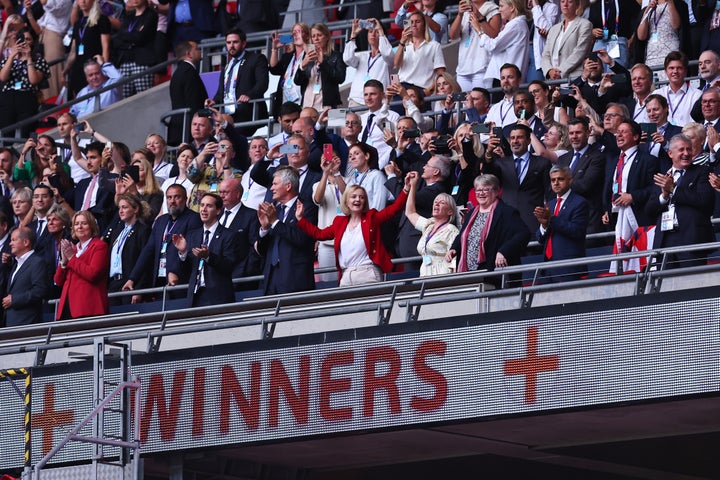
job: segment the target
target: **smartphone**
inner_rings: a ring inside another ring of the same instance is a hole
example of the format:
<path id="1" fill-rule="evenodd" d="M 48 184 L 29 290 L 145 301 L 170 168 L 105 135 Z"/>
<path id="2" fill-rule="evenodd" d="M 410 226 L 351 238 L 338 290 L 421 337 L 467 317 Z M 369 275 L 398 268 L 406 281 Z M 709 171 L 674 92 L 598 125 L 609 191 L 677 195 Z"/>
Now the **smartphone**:
<path id="1" fill-rule="evenodd" d="M 283 144 L 279 149 L 279 153 L 283 155 L 292 154 L 297 154 L 299 151 L 299 145 L 295 144 Z"/>
<path id="2" fill-rule="evenodd" d="M 305 47 L 308 52 L 316 50 L 315 49 L 315 45 L 312 43 L 308 44 L 306 44 Z"/>
<path id="3" fill-rule="evenodd" d="M 484 123 L 477 123 L 472 125 L 472 132 L 476 134 L 489 134 L 491 129 L 490 124 Z"/>
<path id="4" fill-rule="evenodd" d="M 139 166 L 137 165 L 130 165 L 125 168 L 122 173 L 122 176 L 128 176 L 133 179 L 134 183 L 139 183 Z"/>
<path id="5" fill-rule="evenodd" d="M 218 153 L 222 153 L 227 151 L 227 144 L 219 144 L 218 147 Z"/>
<path id="6" fill-rule="evenodd" d="M 420 129 L 406 129 L 403 133 L 403 138 L 407 139 L 418 138 L 420 137 L 421 133 Z"/>
<path id="7" fill-rule="evenodd" d="M 503 131 L 502 127 L 494 127 L 492 131 L 494 136 L 498 137 L 498 138 L 502 139 L 504 135 L 503 136 Z"/>
<path id="8" fill-rule="evenodd" d="M 284 34 L 279 36 L 279 40 L 281 44 L 286 45 L 291 44 L 295 41 L 293 35 L 289 34 Z"/>
<path id="9" fill-rule="evenodd" d="M 560 87 L 559 90 L 560 95 L 562 96 L 566 96 L 574 94 L 574 90 L 572 88 L 568 87 Z"/>
<path id="10" fill-rule="evenodd" d="M 526 117 L 526 110 L 524 109 L 523 108 L 520 114 L 520 118 L 518 119 L 524 120 Z"/>
<path id="11" fill-rule="evenodd" d="M 86 125 L 85 123 L 78 123 L 73 127 L 76 133 L 79 133 L 85 131 Z"/>
<path id="12" fill-rule="evenodd" d="M 16 42 L 19 43 L 24 43 L 25 41 L 25 39 L 24 32 L 21 31 L 16 34 Z"/>
<path id="13" fill-rule="evenodd" d="M 212 117 L 213 115 L 213 111 L 208 108 L 202 108 L 198 110 L 197 110 L 196 114 L 200 117 Z"/>
<path id="14" fill-rule="evenodd" d="M 601 61 L 600 60 L 598 55 L 597 52 L 592 52 L 588 55 L 588 59 L 597 62 Z"/>
<path id="15" fill-rule="evenodd" d="M 112 143 L 111 141 L 107 141 L 105 145 L 105 149 L 112 150 Z"/>
<path id="16" fill-rule="evenodd" d="M 390 82 L 391 84 L 396 83 L 400 83 L 398 74 L 391 74 L 390 77 Z"/>
<path id="17" fill-rule="evenodd" d="M 459 92 L 457 93 L 453 93 L 452 96 L 452 100 L 456 102 L 461 102 L 466 100 L 467 99 L 467 95 L 463 92 Z"/>
<path id="18" fill-rule="evenodd" d="M 328 128 L 341 128 L 345 126 L 346 117 L 347 109 L 342 108 L 338 109 L 332 109 L 328 111 Z"/>
<path id="19" fill-rule="evenodd" d="M 371 30 L 375 28 L 375 24 L 373 21 L 367 20 L 361 20 L 363 19 L 359 20 L 358 25 L 359 27 L 364 29 Z"/>
<path id="20" fill-rule="evenodd" d="M 51 187 L 58 189 L 60 191 L 62 191 L 62 186 L 60 181 L 60 177 L 57 175 L 52 175 L 47 178 Z"/>
<path id="21" fill-rule="evenodd" d="M 625 74 L 612 74 L 610 78 L 611 80 L 614 84 L 624 83 L 628 80 Z"/>
<path id="22" fill-rule="evenodd" d="M 37 142 L 38 136 L 37 132 L 30 132 L 29 134 L 29 138 Z"/>
<path id="23" fill-rule="evenodd" d="M 328 161 L 332 161 L 334 153 L 333 150 L 333 145 L 331 144 L 324 144 L 323 147 L 323 158 Z"/>
<path id="24" fill-rule="evenodd" d="M 657 132 L 657 125 L 654 123 L 640 123 L 640 126 L 643 132 L 644 132 L 649 136 Z"/>

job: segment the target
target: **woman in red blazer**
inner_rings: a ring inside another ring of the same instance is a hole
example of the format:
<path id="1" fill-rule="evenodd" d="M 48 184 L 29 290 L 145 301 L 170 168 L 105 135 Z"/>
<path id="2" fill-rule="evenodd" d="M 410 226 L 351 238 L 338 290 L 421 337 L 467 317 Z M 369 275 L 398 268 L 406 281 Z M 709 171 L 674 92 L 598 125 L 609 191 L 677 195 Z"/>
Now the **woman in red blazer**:
<path id="1" fill-rule="evenodd" d="M 109 310 L 107 288 L 107 282 L 109 274 L 109 252 L 107 244 L 98 237 L 99 231 L 98 225 L 92 213 L 86 210 L 75 213 L 72 223 L 72 237 L 78 240 L 77 247 L 67 239 L 60 240 L 61 259 L 54 276 L 55 283 L 62 288 L 56 320 L 108 314 Z"/>
<path id="2" fill-rule="evenodd" d="M 404 189 L 393 204 L 379 211 L 368 207 L 367 193 L 364 188 L 358 185 L 351 185 L 346 188 L 341 201 L 341 209 L 345 216 L 337 216 L 329 227 L 320 229 L 302 217 L 303 207 L 299 200 L 296 209 L 296 216 L 299 228 L 316 240 L 327 240 L 334 239 L 334 248 L 340 286 L 357 285 L 382 281 L 383 274 L 392 271 L 391 259 L 382 242 L 380 227 L 404 208 L 410 186 L 410 178 L 417 173 L 413 171 L 406 176 Z"/>

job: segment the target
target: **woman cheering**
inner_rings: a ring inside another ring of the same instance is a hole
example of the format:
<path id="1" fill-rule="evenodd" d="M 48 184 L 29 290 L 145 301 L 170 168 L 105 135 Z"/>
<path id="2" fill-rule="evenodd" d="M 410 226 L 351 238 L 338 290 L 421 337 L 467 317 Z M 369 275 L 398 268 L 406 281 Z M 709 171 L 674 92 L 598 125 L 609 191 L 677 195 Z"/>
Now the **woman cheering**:
<path id="1" fill-rule="evenodd" d="M 341 209 L 345 215 L 336 217 L 330 226 L 320 229 L 302 217 L 303 208 L 299 200 L 296 209 L 299 228 L 316 240 L 328 240 L 333 239 L 340 286 L 358 285 L 382 281 L 384 273 L 389 273 L 393 269 L 390 257 L 382 244 L 380 227 L 389 220 L 404 207 L 410 187 L 410 178 L 416 172 L 411 172 L 405 180 L 404 189 L 393 204 L 380 211 L 369 209 L 365 189 L 357 185 L 347 186 L 342 197 Z"/>
<path id="2" fill-rule="evenodd" d="M 301 62 L 301 67 L 296 73 L 294 80 L 295 84 L 301 86 L 301 99 L 300 104 L 304 107 L 313 107 L 320 112 L 326 105 L 334 108 L 342 104 L 339 89 L 339 85 L 345 80 L 346 66 L 340 54 L 334 50 L 329 29 L 325 24 L 315 23 L 311 30 L 311 36 L 312 44 L 305 46 L 305 54 Z"/>

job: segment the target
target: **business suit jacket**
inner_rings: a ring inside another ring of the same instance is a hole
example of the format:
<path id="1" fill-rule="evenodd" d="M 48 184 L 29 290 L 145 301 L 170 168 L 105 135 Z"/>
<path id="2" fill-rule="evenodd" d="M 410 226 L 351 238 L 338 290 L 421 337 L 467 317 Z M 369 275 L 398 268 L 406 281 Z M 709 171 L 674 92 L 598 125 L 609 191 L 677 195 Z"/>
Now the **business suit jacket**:
<path id="1" fill-rule="evenodd" d="M 209 257 L 203 261 L 203 269 L 205 288 L 202 295 L 198 296 L 195 291 L 199 276 L 200 259 L 192 253 L 192 249 L 199 247 L 203 244 L 205 226 L 190 231 L 187 235 L 187 254 L 183 262 L 191 265 L 187 298 L 189 307 L 228 303 L 235 302 L 234 288 L 232 282 L 232 273 L 240 259 L 240 249 L 237 235 L 219 224 L 208 246 L 209 252 Z"/>
<path id="2" fill-rule="evenodd" d="M 532 130 L 538 139 L 540 139 L 547 133 L 547 129 L 540 118 L 535 115 L 533 115 L 527 119 L 529 121 L 534 118 L 534 120 L 532 123 Z M 514 122 L 503 127 L 503 133 L 502 146 L 507 155 L 511 155 L 510 147 L 509 142 L 509 138 L 511 130 L 515 128 L 518 122 Z"/>
<path id="3" fill-rule="evenodd" d="M 596 233 L 605 231 L 602 221 L 602 216 L 605 211 L 603 201 L 603 188 L 605 176 L 605 156 L 594 145 L 590 145 L 585 152 L 578 160 L 571 170 L 573 175 L 572 192 L 581 196 L 588 202 L 589 212 L 587 233 Z M 557 159 L 557 165 L 570 167 L 575 152 L 571 150 Z"/>
<path id="4" fill-rule="evenodd" d="M 558 215 L 551 218 L 545 233 L 541 233 L 540 228 L 536 232 L 536 238 L 543 247 L 543 253 L 549 238 L 552 238 L 552 258 L 545 260 L 560 260 L 585 257 L 585 239 L 588 222 L 589 205 L 583 197 L 571 191 L 566 199 L 561 203 Z M 564 281 L 578 279 L 587 272 L 585 264 L 566 267 L 551 269 L 546 272 L 551 275 L 551 281 Z M 557 203 L 557 197 L 548 203 L 549 210 L 554 213 Z"/>
<path id="5" fill-rule="evenodd" d="M 678 226 L 675 230 L 663 232 L 661 228 L 661 222 L 662 212 L 667 210 L 668 204 L 662 205 L 659 200 L 661 189 L 654 185 L 646 207 L 646 212 L 656 223 L 655 234 L 653 248 L 698 244 L 715 241 L 715 237 L 710 219 L 713 212 L 715 197 L 714 189 L 710 186 L 708 178 L 710 171 L 710 167 L 691 164 L 680 179 L 670 200 L 675 207 L 675 212 L 678 222 Z M 699 252 L 693 252 L 687 254 L 696 258 L 702 257 L 705 253 Z"/>
<path id="6" fill-rule="evenodd" d="M 108 178 L 108 173 L 102 169 L 98 176 L 96 201 L 95 205 L 89 209 L 97 220 L 100 231 L 104 231 L 117 210 L 114 202 L 115 190 L 114 182 Z M 92 181 L 92 176 L 81 180 L 77 185 L 75 190 L 74 207 L 75 211 L 82 211 L 83 202 L 86 192 Z"/>
<path id="7" fill-rule="evenodd" d="M 261 99 L 268 87 L 269 78 L 268 69 L 268 60 L 262 53 L 245 50 L 245 54 L 237 68 L 237 77 L 233 83 L 236 101 L 241 95 L 246 95 L 252 99 Z M 235 112 L 232 116 L 237 122 L 241 122 L 267 118 L 268 114 L 266 102 L 250 103 L 252 102 L 237 104 Z M 224 58 L 225 64 L 222 69 L 217 90 L 214 99 L 215 103 L 223 103 L 225 92 L 225 74 L 232 62 Z M 239 130 L 245 135 L 252 135 L 258 127 L 244 127 Z M 253 107 L 256 113 L 253 119 Z"/>
<path id="8" fill-rule="evenodd" d="M 666 140 L 665 146 L 660 146 L 657 156 L 653 155 L 658 159 L 659 171 L 665 172 L 672 168 L 672 161 L 667 152 L 667 148 L 672 137 L 683 132 L 681 127 L 667 123 L 663 135 Z M 650 141 L 644 143 L 641 143 L 639 148 L 652 155 L 651 150 L 655 150 L 655 145 Z"/>
<path id="9" fill-rule="evenodd" d="M 198 214 L 186 207 L 178 216 L 169 229 L 171 216 L 167 214 L 162 215 L 155 221 L 147 241 L 128 277 L 135 283 L 143 280 L 144 276 L 148 274 L 148 280 L 152 280 L 151 286 L 163 286 L 158 284 L 158 268 L 163 246 L 163 237 L 167 228 L 169 236 L 176 233 L 186 235 L 190 230 L 201 227 L 201 222 Z M 171 238 L 167 238 L 166 265 L 167 271 L 177 274 L 181 283 L 187 283 L 190 273 L 188 268 L 183 268 L 179 261 L 178 253 L 173 244 Z"/>
<path id="10" fill-rule="evenodd" d="M 190 108 L 190 112 L 186 115 L 185 130 L 186 134 L 185 138 L 182 137 L 183 125 L 182 115 L 176 115 L 171 118 L 168 132 L 168 144 L 173 145 L 177 145 L 182 142 L 188 142 L 191 140 L 190 131 L 191 120 L 195 112 L 204 107 L 204 102 L 208 95 L 205 86 L 201 79 L 197 68 L 188 61 L 181 61 L 172 75 L 169 88 L 170 92 L 171 106 L 172 110 L 183 108 Z"/>
<path id="11" fill-rule="evenodd" d="M 304 207 L 304 216 L 314 224 L 317 224 L 318 209 L 313 200 L 313 195 L 312 186 L 321 180 L 322 175 L 309 167 L 309 164 L 303 176 L 305 177 L 300 188 L 298 195 Z M 272 162 L 262 160 L 257 162 L 250 171 L 251 179 L 261 185 L 267 188 L 265 199 L 266 202 L 272 202 L 272 192 L 270 188 L 276 167 L 270 167 Z"/>
<path id="12" fill-rule="evenodd" d="M 645 207 L 655 188 L 653 176 L 659 172 L 658 160 L 641 149 L 638 149 L 628 175 L 628 179 L 626 191 L 632 195 L 633 201 L 631 207 L 639 226 L 647 226 L 655 224 L 655 218 L 646 214 Z M 615 170 L 617 166 L 618 157 L 616 157 L 614 162 L 609 160 L 606 165 L 606 173 L 603 197 L 606 211 L 611 213 L 613 196 L 612 187 L 615 178 Z"/>
<path id="13" fill-rule="evenodd" d="M 136 221 L 124 242 L 121 254 L 122 266 L 122 274 L 125 280 L 129 278 L 138 258 L 148 241 L 150 233 L 150 228 L 140 221 Z M 103 235 L 103 240 L 108 244 L 108 248 L 112 249 L 117 247 L 115 243 L 125 227 L 125 223 L 116 216 L 114 220 Z M 134 284 L 134 288 L 149 288 L 151 276 L 149 270 L 144 270 L 140 275 Z"/>
<path id="14" fill-rule="evenodd" d="M 281 221 L 271 228 L 264 237 L 259 237 L 257 243 L 257 251 L 265 260 L 263 272 L 265 278 L 264 295 L 287 293 L 314 289 L 315 285 L 314 276 L 314 240 L 300 229 L 294 213 L 298 202 L 294 202 L 286 216 L 285 222 Z M 274 259 L 270 258 L 273 250 L 273 244 L 277 240 L 279 261 L 276 266 L 272 264 Z"/>
<path id="15" fill-rule="evenodd" d="M 418 231 L 408 219 L 404 212 L 401 210 L 395 244 L 396 254 L 400 257 L 408 257 L 417 256 L 417 245 L 422 232 Z M 436 196 L 441 193 L 448 193 L 449 190 L 445 182 L 437 182 L 431 185 L 419 186 L 416 195 L 416 209 L 418 214 L 426 218 L 432 217 L 432 207 Z M 392 192 L 396 199 L 403 193 L 404 183 L 401 178 L 394 177 L 386 181 L 385 185 L 388 190 Z"/>
<path id="16" fill-rule="evenodd" d="M 395 202 L 382 210 L 371 209 L 362 215 L 361 226 L 363 238 L 368 255 L 375 265 L 379 266 L 386 274 L 391 271 L 393 267 L 390 256 L 384 247 L 381 234 L 381 226 L 404 208 L 408 195 L 402 190 Z M 332 224 L 322 230 L 309 222 L 304 218 L 299 221 L 298 227 L 316 240 L 320 241 L 334 239 L 334 246 L 336 266 L 338 271 L 338 282 L 342 277 L 342 272 L 339 262 L 339 257 L 342 239 L 350 220 L 349 216 L 340 215 L 335 217 Z"/>
<path id="17" fill-rule="evenodd" d="M 232 278 L 237 278 L 251 276 L 260 274 L 261 270 L 261 260 L 254 248 L 254 245 L 257 240 L 259 229 L 259 223 L 257 211 L 242 205 L 231 222 L 226 228 L 236 234 L 238 241 L 239 254 L 238 252 L 239 261 L 232 274 Z"/>
<path id="18" fill-rule="evenodd" d="M 495 268 L 495 261 L 498 251 L 505 257 L 509 266 L 521 264 L 521 258 L 525 253 L 531 234 L 522 220 L 519 212 L 513 207 L 499 200 L 494 211 L 490 229 L 484 244 L 486 259 L 486 263 L 478 265 L 478 269 L 486 269 L 492 272 Z M 468 254 L 462 250 L 462 235 L 468 227 L 469 221 L 472 216 L 472 210 L 465 215 L 460 232 L 456 237 L 452 247 L 460 256 Z M 497 287 L 501 286 L 501 279 L 499 277 L 486 280 Z M 519 275 L 514 275 L 512 279 L 519 279 Z"/>
<path id="19" fill-rule="evenodd" d="M 339 91 L 339 85 L 345 80 L 346 70 L 346 66 L 339 52 L 333 50 L 330 55 L 326 55 L 323 62 L 319 67 L 321 82 L 322 99 L 323 106 L 330 106 L 334 108 L 343 103 Z M 315 62 L 310 62 L 305 69 L 299 68 L 296 73 L 294 83 L 301 87 L 301 94 L 303 98 L 310 79 L 311 71 L 315 66 Z"/>
<path id="20" fill-rule="evenodd" d="M 47 240 L 50 234 L 47 228 L 47 217 L 44 220 L 44 228 L 42 234 L 36 238 L 35 246 L 34 250 L 42 256 L 47 243 Z M 29 228 L 37 233 L 38 220 L 37 218 L 28 224 L 28 228 Z"/>
<path id="21" fill-rule="evenodd" d="M 80 257 L 74 256 L 68 261 L 66 268 L 58 267 L 55 273 L 54 280 L 57 285 L 63 287 L 57 311 L 57 319 L 60 319 L 67 302 L 72 318 L 108 314 L 109 308 L 107 289 L 107 282 L 109 275 L 109 250 L 107 244 L 99 238 L 92 238 L 85 251 Z"/>
<path id="22" fill-rule="evenodd" d="M 10 308 L 5 310 L 6 326 L 11 327 L 42 322 L 42 314 L 43 304 L 49 293 L 49 278 L 47 274 L 47 269 L 42 257 L 38 253 L 33 253 L 26 260 L 16 273 L 14 279 L 11 280 L 15 263 L 9 265 L 5 270 L 7 277 L 7 287 L 3 294 L 3 298 L 7 295 L 12 295 L 12 304 Z"/>
<path id="23" fill-rule="evenodd" d="M 552 68 L 557 68 L 562 72 L 562 76 L 574 78 L 581 75 L 584 61 L 593 47 L 594 41 L 592 34 L 592 23 L 581 17 L 575 17 L 568 25 L 560 41 L 558 38 L 563 28 L 562 20 L 549 29 L 542 55 L 542 69 L 545 74 Z M 552 55 L 558 41 L 560 42 L 558 59 L 559 65 L 552 65 Z"/>
<path id="24" fill-rule="evenodd" d="M 502 189 L 502 199 L 508 205 L 518 210 L 522 219 L 530 232 L 535 231 L 540 226 L 533 213 L 535 207 L 544 205 L 549 195 L 549 173 L 551 166 L 550 161 L 544 158 L 530 155 L 528 168 L 522 183 L 519 183 L 513 157 L 504 157 L 484 164 L 483 172 L 495 174 L 499 179 Z"/>

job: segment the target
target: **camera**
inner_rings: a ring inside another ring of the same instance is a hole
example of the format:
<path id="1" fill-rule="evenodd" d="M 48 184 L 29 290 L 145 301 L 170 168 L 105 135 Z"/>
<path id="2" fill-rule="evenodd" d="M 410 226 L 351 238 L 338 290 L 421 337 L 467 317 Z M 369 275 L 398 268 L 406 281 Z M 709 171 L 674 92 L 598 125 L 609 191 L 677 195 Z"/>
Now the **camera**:
<path id="1" fill-rule="evenodd" d="M 434 146 L 437 154 L 447 155 L 451 153 L 450 147 L 449 149 L 448 143 L 450 136 L 448 135 L 441 135 L 433 137 Z"/>
<path id="2" fill-rule="evenodd" d="M 465 101 L 467 97 L 465 93 L 463 92 L 459 92 L 457 93 L 453 93 L 452 96 L 452 100 L 455 102 L 460 102 Z"/>
<path id="3" fill-rule="evenodd" d="M 79 133 L 85 131 L 86 128 L 86 124 L 84 123 L 78 123 L 73 127 L 76 133 Z"/>
<path id="4" fill-rule="evenodd" d="M 406 129 L 403 133 L 403 138 L 407 139 L 411 139 L 420 137 L 421 133 L 419 129 Z"/>
<path id="5" fill-rule="evenodd" d="M 476 134 L 489 134 L 491 129 L 490 124 L 482 123 L 478 124 L 473 124 L 472 127 L 472 132 Z"/>

